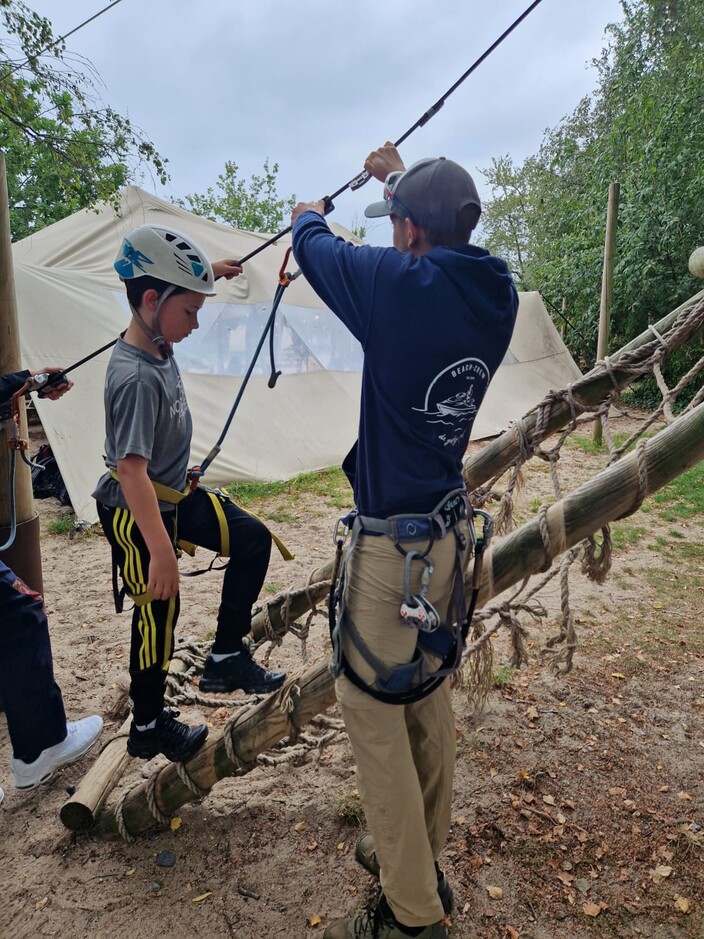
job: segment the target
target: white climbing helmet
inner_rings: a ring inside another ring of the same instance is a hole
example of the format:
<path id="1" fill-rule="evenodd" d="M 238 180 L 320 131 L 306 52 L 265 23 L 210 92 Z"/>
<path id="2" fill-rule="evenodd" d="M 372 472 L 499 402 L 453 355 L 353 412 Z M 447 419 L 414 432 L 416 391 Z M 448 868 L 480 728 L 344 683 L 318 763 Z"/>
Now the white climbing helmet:
<path id="1" fill-rule="evenodd" d="M 151 276 L 168 284 L 209 296 L 215 296 L 213 269 L 206 255 L 191 238 L 176 230 L 153 224 L 144 224 L 132 230 L 124 238 L 114 267 L 123 282 L 144 276 Z"/>

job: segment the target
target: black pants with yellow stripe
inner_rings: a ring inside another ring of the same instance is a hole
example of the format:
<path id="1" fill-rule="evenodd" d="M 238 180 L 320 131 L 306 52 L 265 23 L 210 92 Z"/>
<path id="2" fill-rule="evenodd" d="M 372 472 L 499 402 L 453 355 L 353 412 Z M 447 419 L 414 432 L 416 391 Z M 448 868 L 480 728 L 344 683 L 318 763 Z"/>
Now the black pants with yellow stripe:
<path id="1" fill-rule="evenodd" d="M 252 608 L 262 588 L 269 562 L 272 538 L 266 526 L 226 498 L 222 496 L 219 501 L 227 523 L 230 559 L 225 570 L 213 652 L 220 654 L 238 651 L 251 627 Z M 163 707 L 166 676 L 174 647 L 174 634 L 180 610 L 179 595 L 166 601 L 151 601 L 134 607 L 132 619 L 130 667 L 133 716 L 136 724 L 147 724 L 159 715 Z M 150 555 L 142 534 L 129 510 L 98 503 L 98 513 L 129 596 L 138 597 L 146 592 Z M 173 541 L 184 540 L 201 547 L 223 554 L 221 524 L 208 492 L 200 487 L 184 498 L 175 509 L 162 513 L 163 522 Z"/>

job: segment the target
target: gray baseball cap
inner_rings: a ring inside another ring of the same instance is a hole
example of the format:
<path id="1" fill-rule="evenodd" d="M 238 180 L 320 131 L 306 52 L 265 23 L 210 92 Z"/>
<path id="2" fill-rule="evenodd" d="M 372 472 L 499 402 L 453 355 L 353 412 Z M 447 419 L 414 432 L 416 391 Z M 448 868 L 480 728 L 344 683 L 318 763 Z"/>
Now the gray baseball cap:
<path id="1" fill-rule="evenodd" d="M 444 231 L 454 230 L 459 212 L 467 206 L 475 206 L 480 214 L 481 204 L 476 186 L 470 174 L 458 164 L 444 157 L 420 159 L 405 171 L 396 171 L 389 174 L 384 185 L 384 201 L 370 204 L 365 210 L 365 216 L 371 218 L 395 215 L 401 218 L 408 218 L 422 228 Z"/>

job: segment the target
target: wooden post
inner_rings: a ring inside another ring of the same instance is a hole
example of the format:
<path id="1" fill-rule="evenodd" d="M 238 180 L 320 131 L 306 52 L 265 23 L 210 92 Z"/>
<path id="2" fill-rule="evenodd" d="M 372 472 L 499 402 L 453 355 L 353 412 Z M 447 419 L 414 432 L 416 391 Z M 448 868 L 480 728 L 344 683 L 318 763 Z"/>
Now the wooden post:
<path id="1" fill-rule="evenodd" d="M 43 593 L 41 559 L 39 541 L 39 520 L 34 510 L 30 469 L 17 452 L 14 489 L 17 531 L 14 543 L 0 557 L 18 576 L 37 592 Z M 6 168 L 4 154 L 0 151 L 0 375 L 21 371 L 19 330 L 14 282 Z M 7 446 L 7 435 L 0 432 L 0 544 L 4 544 L 9 537 L 11 517 L 11 495 L 9 485 L 10 452 Z M 20 401 L 20 435 L 28 440 L 28 433 L 24 401 Z"/>
<path id="2" fill-rule="evenodd" d="M 610 333 L 610 324 L 613 272 L 616 238 L 617 219 L 620 188 L 619 183 L 611 183 L 609 187 L 601 293 L 600 314 L 597 351 L 597 361 L 601 361 L 608 352 Z M 593 439 L 596 444 L 600 445 L 602 441 L 602 427 L 600 421 L 594 421 Z"/>
<path id="3" fill-rule="evenodd" d="M 560 324 L 559 330 L 561 338 L 565 339 L 566 329 L 566 297 L 563 297 L 562 302 L 562 306 L 561 310 L 562 314 L 562 318 Z"/>

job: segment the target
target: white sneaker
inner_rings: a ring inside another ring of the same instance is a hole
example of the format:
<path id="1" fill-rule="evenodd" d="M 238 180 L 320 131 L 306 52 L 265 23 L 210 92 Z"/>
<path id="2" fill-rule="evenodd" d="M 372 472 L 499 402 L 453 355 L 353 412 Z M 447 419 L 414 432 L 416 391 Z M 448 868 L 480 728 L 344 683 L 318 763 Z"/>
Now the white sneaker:
<path id="1" fill-rule="evenodd" d="M 76 761 L 89 751 L 100 735 L 103 724 L 102 717 L 94 715 L 78 721 L 67 723 L 67 736 L 62 742 L 42 751 L 35 761 L 28 763 L 13 757 L 11 763 L 15 786 L 19 789 L 31 789 L 49 780 L 56 769 Z"/>

